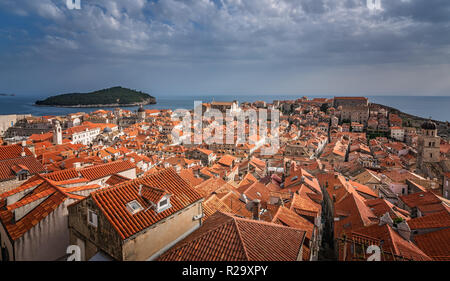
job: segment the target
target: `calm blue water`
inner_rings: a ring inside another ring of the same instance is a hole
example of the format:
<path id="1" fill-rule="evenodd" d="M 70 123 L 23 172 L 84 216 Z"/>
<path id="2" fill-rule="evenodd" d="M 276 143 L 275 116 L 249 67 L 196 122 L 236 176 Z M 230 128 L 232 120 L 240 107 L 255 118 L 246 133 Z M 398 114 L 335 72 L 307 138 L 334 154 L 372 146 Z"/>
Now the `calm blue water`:
<path id="1" fill-rule="evenodd" d="M 426 118 L 431 117 L 436 120 L 446 121 L 450 121 L 450 96 L 444 96 L 439 97 L 435 96 L 428 97 L 423 96 L 369 96 L 369 101 L 390 106 L 410 114 Z M 208 95 L 200 95 L 196 96 L 188 95 L 155 95 L 157 101 L 157 105 L 148 105 L 144 108 L 151 109 L 172 109 L 174 110 L 179 108 L 192 109 L 195 100 L 206 102 L 217 101 L 228 101 L 237 100 L 241 102 L 247 101 L 252 102 L 258 100 L 263 100 L 270 103 L 274 100 L 285 100 L 296 99 L 304 95 L 218 95 L 214 96 Z M 82 112 L 89 112 L 97 110 L 99 108 L 66 108 L 44 107 L 37 107 L 33 105 L 36 100 L 45 98 L 45 96 L 22 96 L 18 95 L 14 97 L 9 97 L 0 96 L 0 115 L 7 114 L 20 114 L 29 113 L 36 116 L 51 115 L 64 115 L 69 113 Z M 131 111 L 137 107 L 129 107 Z M 333 97 L 331 96 L 321 96 L 324 97 Z"/>

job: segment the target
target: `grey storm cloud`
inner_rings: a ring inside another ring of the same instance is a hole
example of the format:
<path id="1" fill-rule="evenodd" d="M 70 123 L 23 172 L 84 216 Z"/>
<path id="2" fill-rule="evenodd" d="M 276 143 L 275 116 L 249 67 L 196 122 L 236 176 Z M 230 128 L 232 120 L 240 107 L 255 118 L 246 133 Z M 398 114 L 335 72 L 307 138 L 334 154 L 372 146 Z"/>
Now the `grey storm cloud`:
<path id="1" fill-rule="evenodd" d="M 200 76 L 213 70 L 222 75 L 238 67 L 243 72 L 273 71 L 280 69 L 292 69 L 302 73 L 308 68 L 361 67 L 380 64 L 395 65 L 402 70 L 409 66 L 438 65 L 448 69 L 450 54 L 450 0 L 381 0 L 382 11 L 369 10 L 365 0 L 161 0 L 157 1 L 137 0 L 81 0 L 82 10 L 68 10 L 64 0 L 3 0 L 0 4 L 0 9 L 18 17 L 35 22 L 35 28 L 39 30 L 39 37 L 26 31 L 9 33 L 8 26 L 0 28 L 0 34 L 7 33 L 11 44 L 17 41 L 19 36 L 28 43 L 15 46 L 13 51 L 0 55 L 3 60 L 0 66 L 6 67 L 15 64 L 44 61 L 56 69 L 62 65 L 80 69 L 89 65 L 94 70 L 99 64 L 117 66 L 135 65 L 141 69 L 166 69 L 196 66 Z M 290 75 L 286 75 L 283 81 L 288 83 Z"/>

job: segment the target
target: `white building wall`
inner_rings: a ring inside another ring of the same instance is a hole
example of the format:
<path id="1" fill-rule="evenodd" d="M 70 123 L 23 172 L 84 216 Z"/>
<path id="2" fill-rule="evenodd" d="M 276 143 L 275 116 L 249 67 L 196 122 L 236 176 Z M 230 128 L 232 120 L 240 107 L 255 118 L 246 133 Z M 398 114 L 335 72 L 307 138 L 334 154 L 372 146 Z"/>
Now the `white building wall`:
<path id="1" fill-rule="evenodd" d="M 67 199 L 56 209 L 15 242 L 15 260 L 20 261 L 53 261 L 65 255 L 69 242 L 68 219 L 68 213 L 67 206 L 76 200 Z"/>

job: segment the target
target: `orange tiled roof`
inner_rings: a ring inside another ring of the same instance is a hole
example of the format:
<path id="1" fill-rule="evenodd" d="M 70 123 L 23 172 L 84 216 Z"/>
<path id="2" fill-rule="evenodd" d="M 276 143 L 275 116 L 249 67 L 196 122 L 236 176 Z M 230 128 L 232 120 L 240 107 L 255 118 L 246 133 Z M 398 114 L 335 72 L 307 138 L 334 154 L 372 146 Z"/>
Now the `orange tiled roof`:
<path id="1" fill-rule="evenodd" d="M 409 212 L 398 207 L 393 205 L 393 204 L 385 199 L 379 198 L 374 199 L 366 200 L 365 203 L 372 211 L 377 217 L 381 217 L 388 212 L 389 212 L 391 218 L 393 219 L 397 218 L 408 219 L 410 216 Z"/>
<path id="2" fill-rule="evenodd" d="M 51 213 L 57 208 L 68 198 L 77 200 L 85 198 L 76 192 L 101 188 L 99 185 L 79 186 L 67 188 L 58 185 L 58 182 L 47 179 L 39 175 L 37 175 L 12 191 L 0 195 L 1 198 L 7 198 L 21 191 L 30 190 L 28 194 L 7 206 L 5 210 L 0 211 L 0 218 L 10 237 L 14 240 L 19 238 Z M 19 208 L 24 207 L 35 202 L 39 203 L 35 206 L 33 206 L 32 210 L 24 214 L 25 215 L 16 222 L 12 219 L 15 215 L 15 210 Z"/>
<path id="3" fill-rule="evenodd" d="M 121 183 L 131 180 L 127 178 L 118 174 L 113 174 L 105 183 L 112 186 Z"/>
<path id="4" fill-rule="evenodd" d="M 33 156 L 32 152 L 26 147 L 24 148 L 23 149 L 21 145 L 15 144 L 16 145 L 0 146 L 0 161 L 8 159 L 21 158 L 22 156 L 21 157 L 22 150 L 25 152 L 26 156 Z"/>
<path id="5" fill-rule="evenodd" d="M 112 162 L 100 165 L 97 165 L 80 170 L 80 174 L 84 177 L 90 180 L 98 179 L 114 174 L 135 168 L 135 165 L 128 161 L 115 161 L 113 162 Z"/>
<path id="6" fill-rule="evenodd" d="M 158 260 L 163 261 L 296 261 L 300 253 L 305 235 L 304 231 L 271 223 L 240 218 L 220 212 L 217 212 L 205 221 L 204 225 L 183 240 L 166 253 L 161 256 Z"/>
<path id="7" fill-rule="evenodd" d="M 414 241 L 417 246 L 429 256 L 435 260 L 444 261 L 442 260 L 450 261 L 450 228 L 440 230 L 431 232 L 419 235 L 414 236 Z"/>
<path id="8" fill-rule="evenodd" d="M 232 213 L 232 210 L 222 201 L 214 194 L 202 203 L 203 208 L 203 212 L 204 218 L 203 216 L 203 221 L 207 219 L 208 217 L 212 215 L 217 211 L 219 211 L 227 213 Z"/>
<path id="9" fill-rule="evenodd" d="M 155 223 L 173 214 L 202 199 L 198 193 L 171 168 L 151 175 L 95 192 L 91 194 L 92 199 L 102 211 L 106 217 L 122 238 L 125 239 L 149 227 Z M 173 195 L 170 200 L 172 207 L 160 213 L 156 213 L 152 208 L 145 211 L 141 211 L 133 215 L 127 210 L 126 204 L 136 199 L 146 210 L 149 205 L 138 193 L 140 184 L 147 186 L 155 186 Z"/>
<path id="10" fill-rule="evenodd" d="M 3 224 L 8 232 L 11 239 L 16 240 L 19 238 L 46 217 L 58 207 L 63 202 L 67 199 L 66 195 L 60 192 L 52 191 L 48 198 L 28 213 L 28 214 L 18 221 L 12 224 L 13 213 L 10 211 L 0 211 L 0 218 Z"/>
<path id="11" fill-rule="evenodd" d="M 211 177 L 211 178 L 203 182 L 195 187 L 196 191 L 202 195 L 202 196 L 207 197 L 217 190 L 223 186 L 228 186 L 229 184 L 222 179 L 217 177 Z"/>
<path id="12" fill-rule="evenodd" d="M 185 179 L 188 183 L 190 183 L 192 187 L 194 187 L 200 184 L 204 181 L 202 178 L 198 177 L 195 176 L 192 169 L 182 169 L 180 172 L 180 176 Z"/>
<path id="13" fill-rule="evenodd" d="M 413 243 L 404 239 L 390 226 L 386 224 L 382 225 L 375 224 L 370 226 L 364 227 L 354 230 L 355 233 L 366 235 L 372 237 L 383 240 L 383 244 L 382 248 L 386 251 L 405 258 L 417 261 L 428 261 L 432 259 L 428 256 Z"/>
<path id="14" fill-rule="evenodd" d="M 16 171 L 21 170 L 17 168 L 15 172 L 13 169 L 14 166 L 21 167 L 18 165 L 22 165 L 22 166 L 22 170 L 25 166 L 27 171 L 31 174 L 35 174 L 40 173 L 45 171 L 45 169 L 41 163 L 33 156 L 28 156 L 24 157 L 10 159 L 6 159 L 0 160 L 0 181 L 10 180 L 16 178 Z"/>
<path id="15" fill-rule="evenodd" d="M 449 212 L 445 210 L 440 212 L 408 220 L 407 222 L 410 228 L 413 229 L 418 229 L 439 228 L 450 227 L 450 216 Z"/>
<path id="16" fill-rule="evenodd" d="M 334 221 L 334 229 L 335 237 L 340 236 L 343 231 L 348 232 L 353 229 L 377 223 L 378 219 L 376 215 L 371 211 L 369 207 L 365 205 L 361 196 L 354 192 L 351 192 L 346 195 L 338 202 L 334 204 L 335 210 L 335 217 L 341 217 L 339 221 Z"/>
<path id="17" fill-rule="evenodd" d="M 442 202 L 434 193 L 430 192 L 416 192 L 418 193 L 408 194 L 410 195 L 399 196 L 399 199 L 403 202 L 409 207 L 412 208 L 421 206 L 426 205 L 437 204 L 441 204 Z"/>
<path id="18" fill-rule="evenodd" d="M 245 203 L 244 203 L 240 200 L 240 196 L 238 192 L 231 190 L 233 191 L 230 191 L 220 199 L 220 200 L 230 208 L 232 213 L 239 216 L 249 218 L 253 217 L 251 212 L 247 210 Z"/>
<path id="19" fill-rule="evenodd" d="M 78 173 L 75 169 L 68 169 L 64 170 L 58 171 L 43 175 L 44 177 L 50 179 L 54 181 L 65 181 L 71 179 L 78 178 L 80 177 Z"/>

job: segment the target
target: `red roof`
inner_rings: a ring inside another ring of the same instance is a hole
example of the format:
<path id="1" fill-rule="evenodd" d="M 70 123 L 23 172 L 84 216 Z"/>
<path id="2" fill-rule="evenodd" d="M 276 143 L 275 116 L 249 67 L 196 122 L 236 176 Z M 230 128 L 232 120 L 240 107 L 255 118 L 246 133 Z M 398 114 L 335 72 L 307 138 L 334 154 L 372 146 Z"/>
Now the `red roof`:
<path id="1" fill-rule="evenodd" d="M 235 217 L 225 213 L 217 212 L 207 219 L 201 228 L 197 230 L 176 245 L 169 251 L 162 255 L 158 260 L 163 261 L 295 261 L 298 259 L 305 236 L 305 231 L 293 228 L 271 223 Z"/>
<path id="2" fill-rule="evenodd" d="M 12 211 L 8 211 L 10 210 L 0 212 L 0 218 L 3 224 L 10 235 L 11 239 L 15 240 L 19 238 L 52 212 L 63 202 L 67 199 L 66 195 L 60 192 L 54 190 L 50 192 L 49 197 L 36 207 L 32 210 L 20 220 L 12 224 L 12 219 L 14 215 Z"/>
<path id="3" fill-rule="evenodd" d="M 24 151 L 27 157 L 28 156 L 33 156 L 32 152 L 26 147 L 23 148 L 21 145 L 16 144 L 14 145 L 4 146 L 0 146 L 0 161 L 4 160 L 9 159 L 21 158 L 22 151 Z"/>
<path id="4" fill-rule="evenodd" d="M 92 193 L 91 197 L 122 238 L 125 239 L 151 226 L 155 223 L 173 214 L 202 199 L 198 193 L 171 168 L 151 175 L 121 184 Z M 141 183 L 143 186 L 155 187 L 173 195 L 170 200 L 171 207 L 160 213 L 150 208 L 146 211 L 141 211 L 133 215 L 127 209 L 126 204 L 134 200 L 138 201 L 146 210 L 150 205 L 138 194 Z"/>
<path id="5" fill-rule="evenodd" d="M 135 168 L 135 165 L 128 161 L 115 161 L 113 162 L 112 162 L 100 165 L 97 165 L 80 170 L 80 174 L 84 177 L 90 180 L 98 179 L 114 174 Z"/>
<path id="6" fill-rule="evenodd" d="M 354 232 L 372 237 L 383 240 L 383 250 L 405 258 L 417 261 L 428 261 L 432 259 L 428 256 L 413 243 L 404 239 L 390 226 L 386 224 L 380 226 L 379 224 L 374 224 L 374 225 L 363 227 L 354 231 Z"/>
<path id="7" fill-rule="evenodd" d="M 113 185 L 117 185 L 117 184 L 125 182 L 131 180 L 127 178 L 118 174 L 113 174 L 106 182 L 106 184 L 113 186 Z"/>
<path id="8" fill-rule="evenodd" d="M 449 212 L 445 210 L 445 211 L 424 216 L 408 220 L 407 222 L 411 229 L 422 229 L 437 228 L 450 227 L 450 216 Z"/>
<path id="9" fill-rule="evenodd" d="M 57 185 L 60 183 L 42 177 L 38 174 L 31 179 L 15 189 L 9 192 L 1 194 L 0 198 L 7 198 L 21 191 L 29 190 L 30 192 L 20 199 L 6 206 L 6 210 L 0 211 L 0 218 L 11 239 L 16 240 L 31 229 L 50 214 L 64 202 L 68 198 L 77 200 L 85 198 L 78 194 L 79 191 L 91 190 L 100 188 L 100 185 L 78 186 L 67 188 Z M 21 208 L 25 215 L 17 221 L 13 220 L 16 210 Z M 36 206 L 30 205 L 37 202 Z"/>
<path id="10" fill-rule="evenodd" d="M 63 181 L 71 179 L 78 178 L 79 176 L 78 172 L 75 169 L 71 168 L 73 169 L 69 169 L 58 171 L 43 175 L 46 178 L 48 178 L 54 181 Z"/>
<path id="11" fill-rule="evenodd" d="M 0 160 L 0 181 L 10 180 L 16 178 L 16 172 L 19 170 L 16 168 L 21 166 L 26 168 L 30 174 L 35 174 L 40 173 L 45 171 L 45 169 L 39 161 L 33 156 L 28 156 L 19 158 L 12 159 L 8 159 Z"/>

